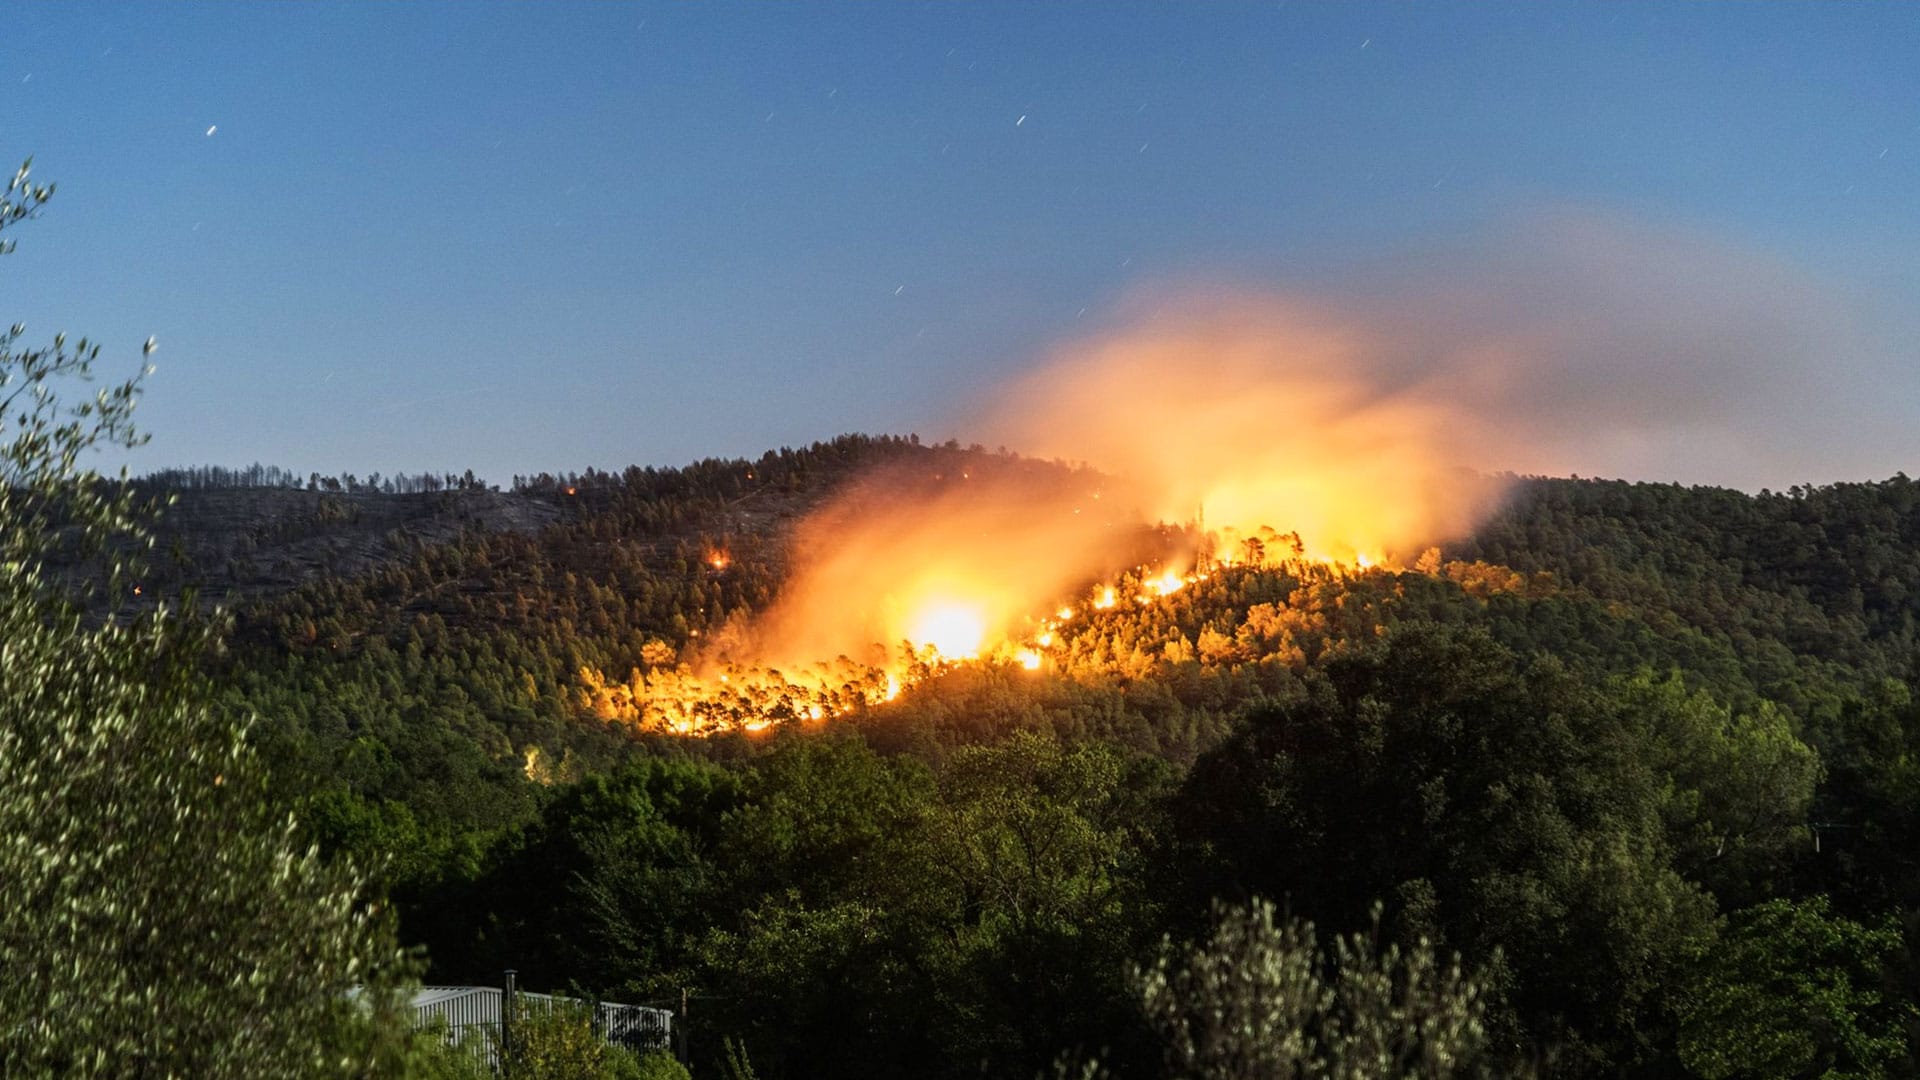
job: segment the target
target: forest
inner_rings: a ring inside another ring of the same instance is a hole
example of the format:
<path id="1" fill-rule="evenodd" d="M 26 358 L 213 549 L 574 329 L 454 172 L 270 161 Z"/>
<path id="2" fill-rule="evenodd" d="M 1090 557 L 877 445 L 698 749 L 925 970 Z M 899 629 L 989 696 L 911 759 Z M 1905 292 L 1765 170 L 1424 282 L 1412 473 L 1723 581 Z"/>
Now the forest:
<path id="1" fill-rule="evenodd" d="M 468 521 L 449 539 L 410 539 L 380 565 L 237 601 L 230 635 L 204 662 L 222 714 L 248 718 L 272 796 L 331 860 L 368 869 L 398 915 L 399 941 L 424 948 L 427 982 L 494 984 L 511 967 L 526 987 L 688 1007 L 697 1076 L 746 1058 L 757 1076 L 1333 1075 L 1325 1061 L 1249 1065 L 1199 1036 L 1200 960 L 1252 917 L 1268 934 L 1305 934 L 1308 979 L 1402 958 L 1386 977 L 1403 997 L 1447 982 L 1472 1034 L 1448 1066 L 1353 1075 L 1883 1077 L 1920 1070 L 1920 708 L 1911 697 L 1920 597 L 1920 491 L 1908 478 L 1764 492 L 1578 479 L 1525 478 L 1484 526 L 1398 566 L 1361 569 L 1279 557 L 1226 566 L 1157 601 L 1084 612 L 1039 671 L 1000 659 L 930 665 L 898 696 L 686 737 L 641 722 L 637 703 L 694 645 L 768 605 L 784 584 L 791 524 L 852 476 L 905 459 L 949 473 L 1007 465 L 1009 453 L 905 438 L 849 436 L 752 459 L 518 479 L 509 495 L 547 508 L 550 525 L 507 531 Z M 378 500 L 445 499 L 464 479 L 377 486 Z M 1363 1024 L 1329 1014 L 1300 1020 L 1324 1051 Z M 257 470 L 263 484 L 325 492 L 370 486 Z M 1445 1043 L 1431 1026 L 1398 1036 L 1400 1051 Z M 154 582 L 186 582 L 191 566 L 153 570 Z"/>
<path id="2" fill-rule="evenodd" d="M 17 167 L 1 172 L 0 583 L 0 1080 L 1920 1080 L 1920 482 L 1920 227 L 1920 4 L 650 3 L 235 4 L 7 4 L 6 135 Z"/>

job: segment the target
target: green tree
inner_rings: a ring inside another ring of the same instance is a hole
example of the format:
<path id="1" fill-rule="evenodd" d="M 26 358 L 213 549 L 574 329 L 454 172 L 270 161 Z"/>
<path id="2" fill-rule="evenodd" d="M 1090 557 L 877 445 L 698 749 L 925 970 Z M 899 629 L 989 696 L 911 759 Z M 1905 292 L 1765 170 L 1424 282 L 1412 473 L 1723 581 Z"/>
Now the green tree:
<path id="1" fill-rule="evenodd" d="M 1664 820 L 1666 780 L 1652 769 L 1647 723 L 1599 685 L 1580 680 L 1555 660 L 1525 663 L 1481 634 L 1410 624 L 1369 645 L 1342 648 L 1301 702 L 1253 717 L 1241 735 L 1202 759 L 1187 779 L 1173 811 L 1197 906 L 1214 897 L 1285 896 L 1294 911 L 1333 928 L 1358 926 L 1374 897 L 1387 898 L 1389 917 L 1402 941 L 1424 936 L 1463 952 L 1500 989 L 1514 1016 L 1494 1016 L 1497 1037 L 1561 1050 L 1569 1070 L 1603 1070 L 1656 1055 L 1669 1030 L 1659 1004 L 1692 942 L 1711 933 L 1712 901 L 1675 871 Z"/>
<path id="2" fill-rule="evenodd" d="M 124 483 L 109 483 L 84 463 L 89 451 L 139 442 L 130 418 L 144 372 L 68 406 L 61 390 L 91 378 L 99 346 L 55 337 L 50 347 L 21 349 L 22 327 L 0 339 L 0 731 L 0 951 L 8 973 L 0 983 L 0 1072 L 10 1076 L 295 1077 L 363 1070 L 377 1042 L 369 1025 L 356 1021 L 353 1038 L 339 1037 L 350 986 L 399 969 L 385 920 L 362 900 L 358 878 L 297 841 L 292 821 L 272 810 L 242 726 L 212 716 L 198 660 L 216 641 L 213 625 L 169 606 L 135 617 L 116 609 L 146 538 L 144 507 Z M 31 216 L 52 194 L 21 167 L 0 203 L 0 229 Z M 52 555 L 90 567 L 94 590 L 79 591 L 47 568 Z"/>
<path id="3" fill-rule="evenodd" d="M 1648 760 L 1666 781 L 1665 815 L 1677 865 L 1691 878 L 1710 885 L 1731 907 L 1772 893 L 1794 856 L 1808 849 L 1808 813 L 1821 772 L 1818 755 L 1795 735 L 1789 716 L 1767 701 L 1739 714 L 1719 704 L 1704 692 L 1689 694 L 1677 674 L 1659 682 L 1643 675 L 1624 686 L 1624 706 L 1649 726 Z"/>
<path id="4" fill-rule="evenodd" d="M 1295 918 L 1277 922 L 1272 903 L 1257 898 L 1242 906 L 1216 907 L 1214 925 L 1206 939 L 1182 950 L 1165 942 L 1153 964 L 1135 972 L 1134 982 L 1145 1016 L 1162 1041 L 1169 1075 L 1179 1080 L 1273 1080 L 1323 1078 L 1346 1080 L 1429 1080 L 1478 1074 L 1486 1042 L 1484 983 L 1463 971 L 1458 956 L 1444 961 L 1424 938 L 1408 949 L 1381 942 L 1378 906 L 1372 933 L 1338 937 L 1323 951 L 1313 924 Z"/>
<path id="5" fill-rule="evenodd" d="M 571 981 L 629 999 L 666 994 L 680 986 L 693 938 L 705 926 L 715 887 L 709 849 L 735 788 L 731 776 L 719 767 L 695 762 L 645 758 L 609 776 L 593 777 L 565 789 L 548 805 L 540 818 L 478 883 L 460 882 L 436 896 L 435 913 L 454 926 L 440 927 L 432 940 L 446 945 L 450 961 L 484 944 L 485 963 L 439 969 L 444 977 L 472 979 L 512 966 L 533 985 L 561 985 Z"/>
<path id="6" fill-rule="evenodd" d="M 743 803 L 727 816 L 721 859 L 728 882 L 714 913 L 716 924 L 702 943 L 703 989 L 715 995 L 709 1013 L 714 1030 L 729 1032 L 753 1046 L 757 1069 L 768 1077 L 934 1074 L 943 1067 L 929 1031 L 936 1007 L 920 952 L 928 942 L 929 890 L 912 855 L 933 797 L 930 776 L 914 762 L 888 762 L 855 736 L 785 737 L 743 778 Z M 717 1060 L 723 1047 L 700 1048 Z"/>
<path id="7" fill-rule="evenodd" d="M 1906 1031 L 1920 1015 L 1912 1004 L 1886 992 L 1884 967 L 1902 949 L 1901 932 L 1893 921 L 1873 928 L 1832 913 L 1824 896 L 1805 901 L 1773 900 L 1736 914 L 1731 930 L 1700 959 L 1695 975 L 1680 997 L 1680 1056 L 1689 1069 L 1708 1080 L 1818 1077 L 1824 1080 L 1875 1080 L 1901 1074 L 1895 1066 L 1907 1056 Z"/>
<path id="8" fill-rule="evenodd" d="M 1072 745 L 1025 732 L 997 745 L 961 748 L 932 773 L 916 760 L 882 758 L 856 737 L 795 735 L 780 741 L 743 782 L 744 804 L 729 816 L 724 860 L 734 884 L 703 950 L 719 1028 L 746 1037 L 764 1075 L 1033 1075 L 1064 1045 L 1101 1046 L 1132 1017 L 1124 981 L 1125 962 L 1145 944 L 1147 917 L 1138 864 L 1142 838 L 1156 822 L 1165 769 L 1099 744 Z"/>
<path id="9" fill-rule="evenodd" d="M 923 963 L 938 973 L 942 1007 L 933 1021 L 955 1061 L 991 1062 L 991 1072 L 1032 1075 L 1064 1045 L 1097 1046 L 1122 1025 L 1129 1008 L 1121 974 L 1148 938 L 1142 929 L 1153 921 L 1140 857 L 1160 818 L 1157 797 L 1164 793 L 1166 770 L 1099 743 L 1068 744 L 1025 731 L 997 745 L 965 747 L 954 754 L 938 775 L 939 796 L 915 855 L 921 902 L 932 909 Z"/>

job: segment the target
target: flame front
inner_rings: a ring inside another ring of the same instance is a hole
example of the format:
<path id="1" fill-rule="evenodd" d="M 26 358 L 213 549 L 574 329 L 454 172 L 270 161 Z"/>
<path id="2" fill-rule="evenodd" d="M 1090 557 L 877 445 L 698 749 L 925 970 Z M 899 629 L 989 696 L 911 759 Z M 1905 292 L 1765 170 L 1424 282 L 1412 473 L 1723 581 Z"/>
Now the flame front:
<path id="1" fill-rule="evenodd" d="M 915 460 L 880 470 L 859 480 L 801 523 L 794 533 L 794 574 L 773 606 L 746 631 L 737 653 L 785 669 L 839 656 L 885 670 L 898 670 L 903 644 L 908 654 L 927 649 L 946 661 L 992 655 L 1013 638 L 1034 612 L 1048 610 L 1111 565 L 1139 520 L 1089 512 L 1092 478 L 1084 473 L 1035 462 L 984 457 L 963 470 Z"/>
<path id="2" fill-rule="evenodd" d="M 922 608 L 912 619 L 906 637 L 909 642 L 932 649 L 940 657 L 952 660 L 977 658 L 986 640 L 989 630 L 986 615 L 980 606 L 963 602 L 937 600 Z"/>
<path id="3" fill-rule="evenodd" d="M 1256 566 L 1294 560 L 1357 570 L 1396 565 L 1427 545 L 1464 532 L 1496 503 L 1501 487 L 1451 467 L 1476 429 L 1463 411 L 1408 377 L 1363 332 L 1283 309 L 1150 326 L 1074 349 L 1012 388 L 983 421 L 988 434 L 1028 451 L 1091 464 L 1078 468 L 947 448 L 916 453 L 853 482 L 794 529 L 790 577 L 774 605 L 747 625 L 729 627 L 689 666 L 639 677 L 625 690 L 631 701 L 654 701 L 649 721 L 672 730 L 703 731 L 719 714 L 814 721 L 889 702 L 915 682 L 959 662 L 996 662 L 1038 672 L 1068 621 L 1173 600 L 1216 566 Z M 1142 550 L 1168 541 L 1162 522 L 1182 526 L 1183 551 Z M 729 556 L 718 548 L 707 553 L 710 571 L 726 571 Z"/>

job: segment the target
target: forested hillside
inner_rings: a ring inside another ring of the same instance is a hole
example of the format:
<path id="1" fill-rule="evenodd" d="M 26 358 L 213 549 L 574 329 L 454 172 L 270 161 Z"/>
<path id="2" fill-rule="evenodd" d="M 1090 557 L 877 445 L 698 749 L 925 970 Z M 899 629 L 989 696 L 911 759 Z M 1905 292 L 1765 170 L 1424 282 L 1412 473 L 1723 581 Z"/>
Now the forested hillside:
<path id="1" fill-rule="evenodd" d="M 318 478 L 186 492 L 175 570 L 123 603 L 149 603 L 203 569 L 238 604 L 229 649 L 212 659 L 228 711 L 253 714 L 280 793 L 326 850 L 376 865 L 438 981 L 489 980 L 509 966 L 534 988 L 576 986 L 622 1000 L 693 1000 L 698 1065 L 738 1038 L 761 1076 L 1040 1075 L 1065 1054 L 1099 1058 L 1122 1075 L 1156 1075 L 1163 1055 L 1130 970 L 1211 926 L 1213 904 L 1266 896 L 1332 934 L 1367 928 L 1378 903 L 1382 942 L 1432 941 L 1488 985 L 1486 1067 L 1561 1075 L 1892 1076 L 1919 1069 L 1920 709 L 1910 699 L 1920 607 L 1920 498 L 1907 478 L 1774 493 L 1528 478 L 1475 534 L 1378 569 L 1344 568 L 1281 555 L 1212 566 L 1162 597 L 1138 571 L 1108 607 L 1076 597 L 1044 662 L 929 663 L 898 695 L 698 738 L 644 724 L 640 705 L 707 642 L 769 605 L 786 578 L 793 523 L 854 475 L 903 459 L 940 478 L 1010 465 L 1004 453 L 851 436 L 754 460 L 517 480 L 512 490 L 328 491 Z"/>

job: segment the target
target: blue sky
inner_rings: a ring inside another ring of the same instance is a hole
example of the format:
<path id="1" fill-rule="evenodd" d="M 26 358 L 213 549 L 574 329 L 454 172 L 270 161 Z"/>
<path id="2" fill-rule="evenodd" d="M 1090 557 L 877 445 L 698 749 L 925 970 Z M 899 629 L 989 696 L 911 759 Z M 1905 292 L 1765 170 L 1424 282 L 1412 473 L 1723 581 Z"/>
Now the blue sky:
<path id="1" fill-rule="evenodd" d="M 1129 299 L 1207 281 L 1239 289 L 1331 289 L 1374 274 L 1448 276 L 1420 260 L 1543 214 L 1590 214 L 1699 237 L 1779 263 L 1845 305 L 1880 344 L 1831 362 L 1899 373 L 1920 277 L 1920 10 L 1905 5 L 700 5 L 12 5 L 0 65 L 0 153 L 27 156 L 60 193 L 4 263 L 6 320 L 96 336 L 129 368 L 148 333 L 162 344 L 142 418 L 155 439 L 136 464 L 267 461 L 306 471 L 475 470 L 486 476 L 747 454 L 854 430 L 968 437 L 958 407 L 1061 342 L 1091 332 Z M 1885 476 L 1920 459 L 1920 386 L 1877 394 L 1887 437 L 1849 456 L 1805 436 L 1804 472 L 1773 483 Z M 1638 464 L 1650 478 L 1699 479 L 1678 459 Z"/>

